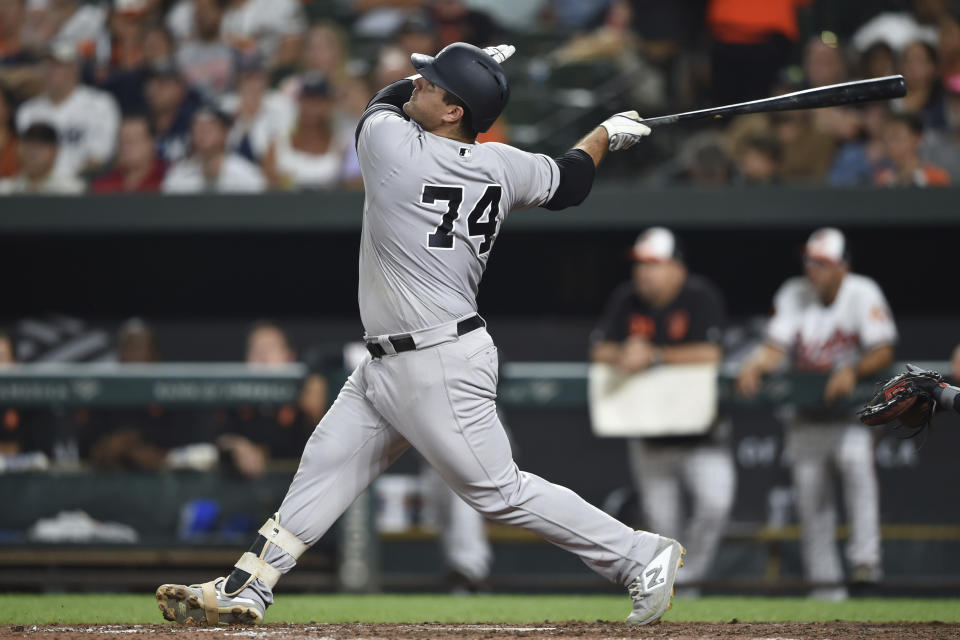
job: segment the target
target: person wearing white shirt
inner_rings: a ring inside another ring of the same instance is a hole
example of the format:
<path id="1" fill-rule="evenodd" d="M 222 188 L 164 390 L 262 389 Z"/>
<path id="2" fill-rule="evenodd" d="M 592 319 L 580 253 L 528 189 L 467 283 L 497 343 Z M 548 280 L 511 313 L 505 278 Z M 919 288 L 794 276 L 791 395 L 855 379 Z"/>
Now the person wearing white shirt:
<path id="1" fill-rule="evenodd" d="M 834 227 L 816 230 L 807 241 L 804 260 L 805 277 L 789 278 L 774 297 L 774 314 L 766 328 L 766 342 L 751 355 L 741 369 L 737 383 L 740 392 L 749 396 L 758 392 L 762 376 L 778 369 L 790 355 L 793 370 L 821 372 L 827 377 L 821 405 L 797 407 L 787 426 L 785 446 L 791 465 L 802 532 L 802 553 L 807 580 L 819 586 L 810 593 L 814 597 L 835 600 L 847 598 L 843 568 L 835 539 L 836 513 L 833 484 L 835 476 L 843 489 L 850 533 L 846 554 L 851 566 L 850 581 L 854 583 L 876 583 L 882 575 L 879 516 L 879 495 L 871 431 L 855 419 L 852 408 L 845 400 L 854 392 L 858 379 L 879 373 L 891 366 L 898 334 L 890 308 L 879 286 L 871 278 L 850 272 L 845 236 Z"/>
<path id="2" fill-rule="evenodd" d="M 17 130 L 24 131 L 35 122 L 49 122 L 57 129 L 60 147 L 54 172 L 59 175 L 75 176 L 105 164 L 112 158 L 119 122 L 119 110 L 114 99 L 110 94 L 80 84 L 76 48 L 66 43 L 56 43 L 50 48 L 45 65 L 45 88 L 42 94 L 22 104 L 16 114 Z"/>
<path id="3" fill-rule="evenodd" d="M 5 180 L 0 180 L 0 195 L 25 194 L 68 195 L 83 193 L 85 189 L 84 183 L 75 177 L 67 175 L 56 175 L 53 170 L 58 151 L 57 132 L 50 124 L 37 122 L 31 125 L 22 133 L 19 143 L 21 170 L 19 175 Z"/>
<path id="4" fill-rule="evenodd" d="M 163 191 L 167 193 L 189 193 L 212 192 L 226 193 L 261 192 L 267 185 L 259 168 L 242 157 L 226 151 L 226 138 L 229 127 L 229 117 L 207 106 L 198 110 L 194 116 L 191 129 L 191 155 L 171 168 L 163 182 Z"/>

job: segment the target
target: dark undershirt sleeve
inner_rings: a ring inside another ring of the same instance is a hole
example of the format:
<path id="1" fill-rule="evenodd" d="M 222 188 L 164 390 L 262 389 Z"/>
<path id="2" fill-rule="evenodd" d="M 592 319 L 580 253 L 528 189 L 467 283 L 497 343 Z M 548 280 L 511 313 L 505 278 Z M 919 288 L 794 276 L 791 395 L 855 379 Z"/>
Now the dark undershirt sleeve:
<path id="1" fill-rule="evenodd" d="M 572 149 L 561 156 L 555 159 L 560 171 L 560 176 L 558 186 L 554 196 L 542 206 L 550 210 L 558 210 L 581 204 L 591 190 L 596 170 L 593 160 L 586 152 L 580 149 Z"/>
<path id="2" fill-rule="evenodd" d="M 409 101 L 414 89 L 413 81 L 409 79 L 404 79 L 393 83 L 382 89 L 370 100 L 357 126 L 355 133 L 355 143 L 359 138 L 360 132 L 366 120 L 374 114 L 384 110 L 392 111 L 403 117 L 407 118 L 402 109 L 403 104 Z"/>

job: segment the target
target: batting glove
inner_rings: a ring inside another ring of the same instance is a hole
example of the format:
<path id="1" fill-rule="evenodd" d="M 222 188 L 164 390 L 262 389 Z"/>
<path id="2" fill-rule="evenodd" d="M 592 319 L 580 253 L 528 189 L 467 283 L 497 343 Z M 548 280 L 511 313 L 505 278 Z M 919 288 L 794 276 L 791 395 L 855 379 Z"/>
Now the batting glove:
<path id="1" fill-rule="evenodd" d="M 487 47 L 482 50 L 498 63 L 502 64 L 515 53 L 516 49 L 513 45 L 501 44 L 502 45 Z"/>
<path id="2" fill-rule="evenodd" d="M 600 124 L 608 132 L 609 143 L 608 148 L 612 151 L 630 148 L 643 137 L 649 135 L 652 130 L 641 122 L 642 119 L 636 111 L 628 111 L 615 114 Z"/>

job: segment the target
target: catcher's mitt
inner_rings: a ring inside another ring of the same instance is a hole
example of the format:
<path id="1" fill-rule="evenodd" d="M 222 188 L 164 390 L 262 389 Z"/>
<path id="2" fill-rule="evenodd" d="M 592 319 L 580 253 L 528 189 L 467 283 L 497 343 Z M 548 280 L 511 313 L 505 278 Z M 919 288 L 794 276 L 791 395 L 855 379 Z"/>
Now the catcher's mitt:
<path id="1" fill-rule="evenodd" d="M 937 407 L 934 390 L 941 382 L 942 377 L 940 373 L 921 369 L 913 365 L 907 364 L 907 371 L 888 380 L 879 391 L 858 413 L 861 421 L 869 426 L 891 424 L 895 427 L 905 427 L 911 430 L 910 437 L 914 436 L 929 427 Z"/>

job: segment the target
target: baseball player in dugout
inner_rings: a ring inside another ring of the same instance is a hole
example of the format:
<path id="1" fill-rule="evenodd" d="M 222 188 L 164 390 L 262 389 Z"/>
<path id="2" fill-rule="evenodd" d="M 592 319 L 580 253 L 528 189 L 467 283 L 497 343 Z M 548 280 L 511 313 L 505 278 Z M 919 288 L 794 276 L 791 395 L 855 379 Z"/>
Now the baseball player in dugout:
<path id="1" fill-rule="evenodd" d="M 719 291 L 703 277 L 688 273 L 681 244 L 670 230 L 656 226 L 639 235 L 633 248 L 633 278 L 615 289 L 592 336 L 591 360 L 647 386 L 650 393 L 669 394 L 671 387 L 684 389 L 684 397 L 668 401 L 675 404 L 706 404 L 708 410 L 701 419 L 690 422 L 648 402 L 642 389 L 635 392 L 636 400 L 623 410 L 633 422 L 634 431 L 628 442 L 629 462 L 647 526 L 665 535 L 682 538 L 689 555 L 676 585 L 689 585 L 679 594 L 696 596 L 698 586 L 709 571 L 732 508 L 736 481 L 735 468 L 730 448 L 731 424 L 716 412 L 716 369 L 722 357 L 721 343 L 725 304 Z M 707 379 L 702 381 L 690 376 L 689 365 L 706 365 Z M 691 384 L 681 385 L 654 376 L 674 372 L 686 378 Z M 692 508 L 690 518 L 684 518 L 684 492 L 688 492 Z M 645 404 L 651 409 L 649 430 L 644 423 Z M 595 424 L 604 417 L 593 412 Z M 605 401 L 591 395 L 591 403 Z M 616 384 L 616 389 L 625 389 L 628 385 Z"/>
<path id="2" fill-rule="evenodd" d="M 507 44 L 485 49 L 455 42 L 433 57 L 420 54 L 410 56 L 417 75 L 386 86 L 372 98 L 356 129 L 356 145 L 366 191 L 360 245 L 358 300 L 368 354 L 352 374 L 306 444 L 298 470 L 278 511 L 264 524 L 249 551 L 243 554 L 229 575 L 198 585 L 161 585 L 156 596 L 165 618 L 187 624 L 258 623 L 273 600 L 273 587 L 379 474 L 412 445 L 466 503 L 494 522 L 520 526 L 577 555 L 594 571 L 627 589 L 633 604 L 627 623 L 639 625 L 658 621 L 668 607 L 684 549 L 677 541 L 626 526 L 568 490 L 518 469 L 496 410 L 497 350 L 476 307 L 477 288 L 503 221 L 510 210 L 540 207 L 556 210 L 580 204 L 590 192 L 596 168 L 607 151 L 630 148 L 651 131 L 634 111 L 612 115 L 557 159 L 496 143 L 476 144 L 476 135 L 490 128 L 507 103 L 511 91 L 501 65 L 515 50 Z"/>
<path id="3" fill-rule="evenodd" d="M 851 583 L 876 583 L 882 575 L 878 484 L 874 461 L 872 432 L 855 419 L 852 405 L 846 399 L 854 390 L 858 379 L 886 370 L 893 362 L 897 330 L 888 304 L 877 282 L 863 275 L 851 273 L 848 249 L 844 235 L 838 229 L 824 228 L 813 232 L 806 245 L 803 259 L 805 276 L 788 279 L 774 297 L 774 315 L 767 325 L 765 342 L 745 361 L 736 383 L 740 392 L 749 396 L 758 392 L 762 376 L 776 370 L 790 357 L 793 370 L 823 372 L 827 377 L 821 405 L 796 408 L 787 423 L 785 445 L 792 467 L 793 480 L 802 533 L 802 552 L 806 578 L 815 586 L 810 596 L 836 600 L 847 598 L 842 561 L 835 541 L 836 514 L 833 479 L 836 474 L 842 486 L 851 532 L 845 551 L 850 565 Z"/>

